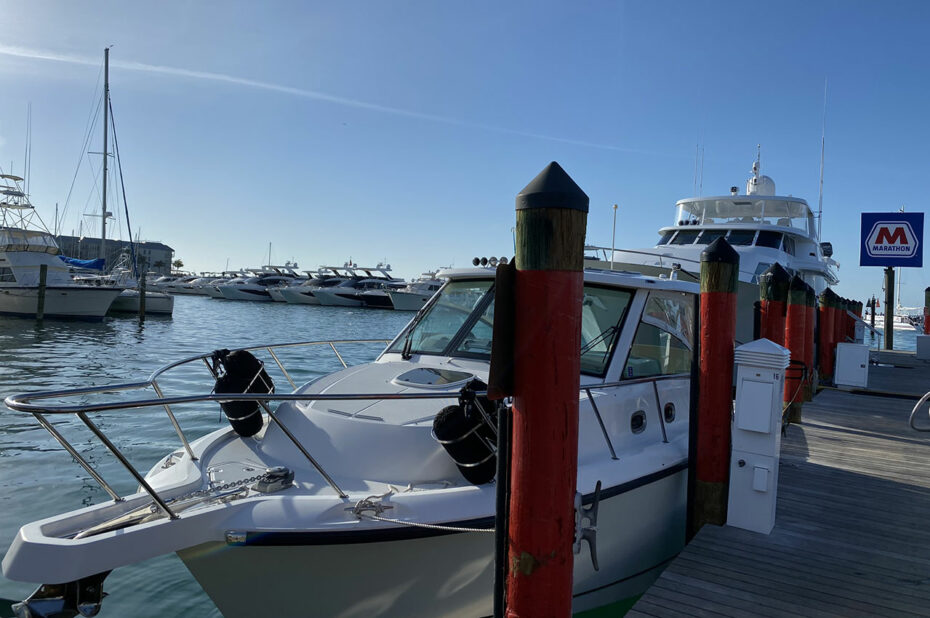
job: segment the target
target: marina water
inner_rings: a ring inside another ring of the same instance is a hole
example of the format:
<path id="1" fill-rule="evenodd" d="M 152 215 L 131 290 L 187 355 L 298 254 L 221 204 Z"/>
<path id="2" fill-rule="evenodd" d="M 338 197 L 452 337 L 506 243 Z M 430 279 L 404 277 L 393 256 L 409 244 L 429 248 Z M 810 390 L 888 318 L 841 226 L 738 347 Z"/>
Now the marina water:
<path id="1" fill-rule="evenodd" d="M 217 349 L 299 341 L 353 339 L 392 339 L 414 313 L 368 309 L 217 300 L 199 296 L 177 296 L 173 318 L 148 318 L 141 326 L 136 318 L 108 318 L 103 324 L 47 320 L 42 325 L 30 320 L 0 318 L 0 398 L 16 393 L 145 380 L 153 370 L 171 361 Z M 0 412 L 0 552 L 5 554 L 21 524 L 109 499 L 106 493 L 29 414 L 14 412 L 4 406 Z M 181 562 L 174 554 L 113 571 L 103 585 L 108 594 L 99 616 L 161 617 L 166 616 L 220 616 L 219 612 Z M 164 411 L 151 408 L 92 415 L 93 419 L 143 474 L 166 453 L 181 447 Z M 135 492 L 136 482 L 73 414 L 52 419 L 82 456 L 86 458 L 121 495 Z M 342 368 L 329 346 L 317 346 L 278 353 L 298 384 Z M 228 426 L 217 405 L 209 402 L 174 409 L 189 440 Z M 337 347 L 348 364 L 370 361 L 384 348 L 384 343 Z M 192 392 L 205 384 L 206 369 L 202 364 L 186 385 L 184 375 L 160 384 L 167 393 Z M 23 600 L 36 586 L 0 578 L 0 599 Z M 276 368 L 269 368 L 280 393 L 291 390 L 286 380 Z M 261 594 L 261 581 L 255 581 L 255 594 Z M 9 614 L 0 602 L 0 618 Z"/>

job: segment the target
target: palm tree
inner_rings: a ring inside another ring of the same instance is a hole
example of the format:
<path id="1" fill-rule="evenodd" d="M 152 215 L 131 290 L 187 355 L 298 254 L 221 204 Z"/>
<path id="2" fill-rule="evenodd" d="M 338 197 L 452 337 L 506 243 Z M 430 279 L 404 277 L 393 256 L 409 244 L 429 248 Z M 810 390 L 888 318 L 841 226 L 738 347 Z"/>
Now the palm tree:
<path id="1" fill-rule="evenodd" d="M 183 268 L 184 264 L 182 260 L 181 259 L 177 259 L 172 262 L 172 266 L 176 269 L 180 269 Z"/>

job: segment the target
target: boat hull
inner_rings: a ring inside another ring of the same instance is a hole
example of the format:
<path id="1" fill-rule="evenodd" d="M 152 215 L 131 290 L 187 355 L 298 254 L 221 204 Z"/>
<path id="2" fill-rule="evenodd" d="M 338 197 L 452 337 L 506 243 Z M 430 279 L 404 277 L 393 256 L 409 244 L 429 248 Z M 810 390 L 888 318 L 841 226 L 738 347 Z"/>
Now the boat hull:
<path id="1" fill-rule="evenodd" d="M 364 302 L 358 299 L 358 292 L 352 291 L 337 291 L 334 289 L 319 290 L 314 292 L 314 296 L 318 299 L 320 304 L 326 306 L 340 306 L 359 307 L 364 306 Z"/>
<path id="2" fill-rule="evenodd" d="M 273 302 L 271 297 L 266 289 L 253 290 L 249 289 L 241 289 L 245 286 L 220 286 L 219 289 L 223 297 L 229 300 L 254 301 L 265 302 Z"/>
<path id="3" fill-rule="evenodd" d="M 298 286 L 293 288 L 287 288 L 281 291 L 283 297 L 286 302 L 294 304 L 302 304 L 319 305 L 320 303 L 319 299 L 314 295 L 314 291 L 301 286 Z"/>
<path id="4" fill-rule="evenodd" d="M 352 539 L 350 534 L 336 540 L 331 532 L 256 534 L 256 544 L 239 547 L 213 541 L 177 553 L 225 617 L 279 616 L 397 616 L 414 617 L 457 616 L 471 618 L 493 613 L 494 534 L 487 533 L 446 533 L 397 525 L 384 531 L 384 538 Z M 595 572 L 587 546 L 574 559 L 574 612 L 584 611 L 639 595 L 658 577 L 663 567 L 684 547 L 687 471 L 682 470 L 641 485 L 615 489 L 621 492 L 600 500 L 597 547 L 600 570 Z M 491 528 L 493 520 L 489 515 L 484 525 Z"/>
<path id="5" fill-rule="evenodd" d="M 161 292 L 154 292 L 146 291 L 145 296 L 145 300 L 146 304 L 145 309 L 146 314 L 170 315 L 173 313 L 174 299 L 172 295 Z M 110 308 L 110 313 L 138 313 L 140 308 L 140 293 L 136 290 L 124 290 L 113 302 Z"/>
<path id="6" fill-rule="evenodd" d="M 387 293 L 389 294 L 395 310 L 406 311 L 419 311 L 425 304 L 431 298 L 432 294 L 423 294 L 399 291 L 392 291 Z"/>
<path id="7" fill-rule="evenodd" d="M 102 320 L 110 306 L 123 290 L 120 288 L 77 286 L 48 286 L 46 290 L 44 312 L 44 317 Z M 36 318 L 38 303 L 38 287 L 20 286 L 2 286 L 0 290 L 0 315 Z"/>

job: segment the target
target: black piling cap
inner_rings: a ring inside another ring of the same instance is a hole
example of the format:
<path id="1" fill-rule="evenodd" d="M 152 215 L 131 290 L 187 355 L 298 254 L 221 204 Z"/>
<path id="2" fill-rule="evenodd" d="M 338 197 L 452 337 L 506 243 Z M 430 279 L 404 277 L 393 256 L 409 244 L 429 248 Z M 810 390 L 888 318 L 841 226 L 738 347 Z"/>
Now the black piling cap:
<path id="1" fill-rule="evenodd" d="M 544 208 L 565 209 L 573 209 L 587 213 L 589 209 L 589 198 L 557 162 L 553 161 L 532 180 L 516 197 L 516 210 Z"/>
<path id="2" fill-rule="evenodd" d="M 783 302 L 787 300 L 788 292 L 791 280 L 791 276 L 780 264 L 776 262 L 762 273 L 759 278 L 760 292 L 762 300 L 780 301 Z"/>
<path id="3" fill-rule="evenodd" d="M 723 237 L 719 237 L 708 245 L 708 247 L 702 251 L 700 258 L 700 262 L 715 262 L 731 264 L 739 264 L 739 255 L 727 241 Z"/>

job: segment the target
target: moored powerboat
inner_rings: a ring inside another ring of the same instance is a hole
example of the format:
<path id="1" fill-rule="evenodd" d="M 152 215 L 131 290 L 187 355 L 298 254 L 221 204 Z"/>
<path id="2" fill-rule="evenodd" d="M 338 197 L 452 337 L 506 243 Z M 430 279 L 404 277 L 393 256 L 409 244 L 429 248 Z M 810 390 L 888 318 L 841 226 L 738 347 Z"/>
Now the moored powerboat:
<path id="1" fill-rule="evenodd" d="M 447 284 L 372 363 L 349 367 L 299 387 L 290 394 L 269 394 L 272 379 L 291 379 L 272 350 L 295 352 L 295 346 L 256 345 L 251 351 L 269 360 L 264 369 L 238 353 L 206 353 L 158 369 L 147 382 L 8 397 L 7 406 L 43 416 L 94 409 L 96 414 L 113 415 L 120 409 L 149 407 L 175 414 L 222 399 L 237 424 L 180 445 L 139 478 L 141 491 L 121 499 L 94 473 L 115 500 L 27 524 L 21 529 L 2 563 L 4 577 L 18 581 L 76 583 L 39 591 L 25 603 L 63 611 L 81 604 L 89 612 L 102 600 L 102 580 L 111 569 L 176 551 L 225 616 L 305 616 L 310 598 L 314 616 L 478 616 L 491 614 L 495 505 L 494 466 L 481 468 L 453 458 L 435 436 L 440 410 L 457 403 L 470 388 L 479 395 L 470 413 L 479 433 L 490 436 L 491 416 L 507 412 L 506 404 L 480 403 L 481 382 L 488 378 L 494 303 L 494 272 L 485 268 L 443 271 Z M 582 548 L 574 560 L 574 612 L 639 595 L 685 544 L 690 376 L 696 284 L 623 273 L 587 270 L 582 301 L 577 488 L 585 505 L 598 500 L 597 567 L 591 550 Z M 159 393 L 159 397 L 140 401 L 138 393 L 177 368 L 186 376 L 207 362 L 203 394 Z M 248 395 L 225 394 L 231 378 L 250 388 Z M 75 459 L 91 472 L 94 466 L 74 450 Z M 493 439 L 481 440 L 493 456 Z M 107 423 L 106 431 L 118 430 L 120 423 Z M 315 342 L 334 349 L 341 342 Z"/>
<path id="2" fill-rule="evenodd" d="M 35 317 L 39 308 L 40 288 L 40 271 L 43 265 L 46 270 L 44 298 L 44 316 L 96 320 L 102 319 L 123 288 L 117 285 L 86 284 L 74 281 L 67 265 L 59 258 L 60 250 L 54 237 L 45 227 L 22 188 L 22 178 L 11 174 L 0 174 L 0 314 L 24 317 Z"/>
<path id="3" fill-rule="evenodd" d="M 752 166 L 752 177 L 746 182 L 746 194 L 740 195 L 736 186 L 731 188 L 731 195 L 687 198 L 677 201 L 675 224 L 659 229 L 661 237 L 655 247 L 639 249 L 615 250 L 599 247 L 586 247 L 586 266 L 631 271 L 653 276 L 672 276 L 673 271 L 679 278 L 697 281 L 700 273 L 700 254 L 715 239 L 724 237 L 740 256 L 736 340 L 742 343 L 753 340 L 753 303 L 759 300 L 758 276 L 777 262 L 791 274 L 797 274 L 818 294 L 839 281 L 835 271 L 840 265 L 832 259 L 832 244 L 821 243 L 813 212 L 804 199 L 776 195 L 774 180 L 761 174 L 758 159 Z"/>
<path id="4" fill-rule="evenodd" d="M 426 303 L 440 288 L 443 282 L 436 278 L 436 272 L 423 273 L 417 280 L 411 282 L 405 287 L 401 289 L 388 291 L 394 309 L 404 311 L 419 311 Z"/>
<path id="5" fill-rule="evenodd" d="M 330 267 L 322 266 L 316 272 L 306 271 L 309 278 L 301 284 L 280 289 L 281 296 L 286 302 L 294 304 L 304 304 L 319 305 L 320 301 L 314 294 L 316 289 L 332 287 L 338 285 L 352 277 L 353 273 L 349 267 Z"/>

